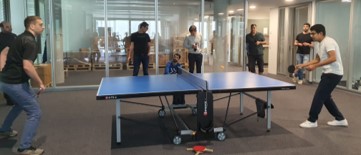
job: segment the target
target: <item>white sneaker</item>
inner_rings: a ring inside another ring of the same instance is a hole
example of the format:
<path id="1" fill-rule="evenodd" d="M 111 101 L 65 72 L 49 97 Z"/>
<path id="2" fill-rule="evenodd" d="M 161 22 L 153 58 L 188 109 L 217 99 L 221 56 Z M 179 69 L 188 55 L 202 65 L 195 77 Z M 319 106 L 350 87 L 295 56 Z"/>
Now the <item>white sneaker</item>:
<path id="1" fill-rule="evenodd" d="M 297 83 L 298 78 L 296 77 L 294 73 L 292 75 L 292 81 L 295 83 Z"/>
<path id="2" fill-rule="evenodd" d="M 328 125 L 333 126 L 340 126 L 347 127 L 348 126 L 348 122 L 345 118 L 344 120 L 339 120 L 341 121 L 335 120 L 327 122 Z"/>
<path id="3" fill-rule="evenodd" d="M 315 122 L 311 122 L 307 120 L 305 121 L 299 125 L 301 128 L 316 128 L 318 126 L 317 121 Z"/>
<path id="4" fill-rule="evenodd" d="M 298 80 L 297 84 L 298 83 L 300 85 L 304 84 L 303 83 L 303 80 Z"/>

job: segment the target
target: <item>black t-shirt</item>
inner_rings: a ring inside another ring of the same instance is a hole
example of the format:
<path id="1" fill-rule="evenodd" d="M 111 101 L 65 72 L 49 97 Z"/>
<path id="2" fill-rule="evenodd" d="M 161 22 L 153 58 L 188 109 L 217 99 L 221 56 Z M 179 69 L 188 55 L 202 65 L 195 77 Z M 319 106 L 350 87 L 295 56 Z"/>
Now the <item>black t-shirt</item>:
<path id="1" fill-rule="evenodd" d="M 262 33 L 257 32 L 255 35 L 252 35 L 252 33 L 250 33 L 246 35 L 247 51 L 249 55 L 263 55 L 263 49 L 264 49 L 262 44 L 256 45 L 256 42 L 259 41 L 265 41 L 265 39 Z"/>
<path id="2" fill-rule="evenodd" d="M 135 43 L 134 44 L 134 55 L 147 55 L 148 53 L 149 48 L 148 45 L 149 41 L 150 43 L 150 38 L 148 34 L 146 33 L 142 33 L 136 32 L 131 34 L 131 42 Z"/>
<path id="3" fill-rule="evenodd" d="M 15 34 L 11 33 L 0 32 L 0 54 L 2 50 L 6 47 L 10 47 L 12 42 L 15 40 L 16 36 Z"/>
<path id="4" fill-rule="evenodd" d="M 5 83 L 13 84 L 17 84 L 26 82 L 30 79 L 29 77 L 25 72 L 23 68 L 23 60 L 29 60 L 34 61 L 37 57 L 37 44 L 35 38 L 31 32 L 25 31 L 25 32 L 18 36 L 10 47 L 8 54 L 6 63 L 2 71 L 1 77 L 1 81 Z"/>
<path id="5" fill-rule="evenodd" d="M 310 33 L 305 34 L 301 33 L 297 35 L 296 40 L 300 43 L 305 43 L 303 42 L 311 43 L 313 40 L 310 35 Z M 308 46 L 296 46 L 298 47 L 297 52 L 297 53 L 302 54 L 310 54 L 310 47 Z"/>

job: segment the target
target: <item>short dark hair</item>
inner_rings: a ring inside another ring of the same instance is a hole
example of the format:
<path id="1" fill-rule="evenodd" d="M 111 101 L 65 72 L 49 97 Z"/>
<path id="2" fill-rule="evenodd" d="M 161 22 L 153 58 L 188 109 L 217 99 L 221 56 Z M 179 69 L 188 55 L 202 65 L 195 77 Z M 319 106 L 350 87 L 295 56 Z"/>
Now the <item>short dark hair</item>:
<path id="1" fill-rule="evenodd" d="M 322 32 L 324 36 L 326 36 L 326 32 L 325 27 L 321 24 L 317 24 L 313 25 L 310 29 L 311 31 L 315 31 L 317 33 L 321 33 Z"/>
<path id="2" fill-rule="evenodd" d="M 191 25 L 189 28 L 189 32 L 192 32 L 193 30 L 197 30 L 197 27 L 195 25 Z"/>
<path id="3" fill-rule="evenodd" d="M 251 24 L 251 29 L 253 27 L 257 27 L 257 25 L 255 24 Z"/>
<path id="4" fill-rule="evenodd" d="M 306 25 L 309 27 L 310 27 L 310 24 L 306 22 L 306 23 L 303 24 Z"/>
<path id="5" fill-rule="evenodd" d="M 6 21 L 2 21 L 0 24 L 0 27 L 3 28 L 6 26 L 4 25 L 11 25 L 10 22 Z"/>
<path id="6" fill-rule="evenodd" d="M 150 26 L 149 25 L 147 22 L 143 22 L 139 24 L 139 28 L 146 27 Z"/>
<path id="7" fill-rule="evenodd" d="M 37 21 L 35 20 L 40 20 L 42 19 L 38 16 L 30 16 L 26 17 L 24 21 L 24 25 L 26 29 L 30 27 L 30 23 L 31 24 L 35 22 Z"/>
<path id="8" fill-rule="evenodd" d="M 178 56 L 180 60 L 181 56 L 179 53 L 176 53 L 172 56 Z"/>

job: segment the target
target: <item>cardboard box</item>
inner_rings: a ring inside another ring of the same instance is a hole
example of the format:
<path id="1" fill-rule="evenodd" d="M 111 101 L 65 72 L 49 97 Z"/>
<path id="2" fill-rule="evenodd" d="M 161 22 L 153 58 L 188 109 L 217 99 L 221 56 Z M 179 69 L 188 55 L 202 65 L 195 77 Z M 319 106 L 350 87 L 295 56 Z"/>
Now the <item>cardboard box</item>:
<path id="1" fill-rule="evenodd" d="M 41 64 L 39 65 L 34 65 L 35 68 L 40 78 L 43 82 L 43 84 L 47 87 L 51 86 L 51 64 Z M 31 86 L 34 87 L 39 87 L 38 83 L 32 80 L 31 81 Z"/>

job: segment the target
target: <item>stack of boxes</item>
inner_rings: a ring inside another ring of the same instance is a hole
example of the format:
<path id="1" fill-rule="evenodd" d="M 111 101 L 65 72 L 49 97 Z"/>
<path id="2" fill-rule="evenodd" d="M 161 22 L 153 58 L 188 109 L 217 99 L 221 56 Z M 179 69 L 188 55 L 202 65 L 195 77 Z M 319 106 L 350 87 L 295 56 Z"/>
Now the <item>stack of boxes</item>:
<path id="1" fill-rule="evenodd" d="M 40 78 L 43 82 L 43 84 L 47 87 L 51 86 L 51 64 L 39 64 L 34 66 Z M 34 87 L 38 88 L 39 86 L 37 82 L 32 80 L 29 82 L 31 82 L 31 86 Z"/>

